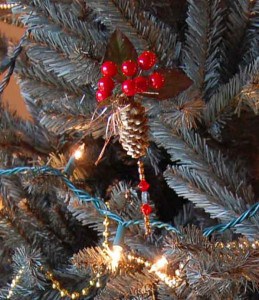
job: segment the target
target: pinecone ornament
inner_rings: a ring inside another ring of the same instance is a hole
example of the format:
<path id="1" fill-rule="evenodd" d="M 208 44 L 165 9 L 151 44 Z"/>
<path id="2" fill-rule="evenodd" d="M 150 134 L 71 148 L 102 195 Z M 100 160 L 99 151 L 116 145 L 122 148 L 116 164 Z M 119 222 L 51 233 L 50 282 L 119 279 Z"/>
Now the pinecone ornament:
<path id="1" fill-rule="evenodd" d="M 145 114 L 145 109 L 140 103 L 136 102 L 133 98 L 124 97 L 119 100 L 119 129 L 118 127 L 119 135 L 119 139 L 123 149 L 127 151 L 127 154 L 133 158 L 137 159 L 141 157 L 146 155 L 146 152 L 149 145 L 148 133 L 148 129 L 147 118 Z"/>
<path id="2" fill-rule="evenodd" d="M 191 80 L 182 72 L 176 69 L 162 69 L 160 70 L 156 68 L 157 58 L 155 53 L 149 50 L 144 51 L 138 56 L 137 52 L 130 40 L 120 30 L 115 30 L 111 37 L 107 47 L 103 63 L 101 67 L 102 78 L 98 82 L 98 89 L 96 92 L 96 100 L 100 103 L 99 107 L 106 106 L 106 109 L 111 108 L 112 112 L 108 118 L 107 129 L 108 134 L 107 137 L 118 134 L 120 143 L 129 156 L 138 160 L 139 183 L 138 188 L 141 193 L 141 204 L 140 209 L 143 215 L 145 231 L 146 236 L 151 235 L 151 224 L 150 219 L 153 209 L 149 202 L 149 194 L 148 192 L 150 185 L 146 180 L 143 159 L 146 154 L 149 145 L 148 124 L 145 108 L 140 102 L 141 98 L 134 97 L 138 94 L 143 96 L 155 98 L 161 100 L 171 98 L 175 96 L 181 91 L 190 86 Z M 110 140 L 108 138 L 106 144 Z"/>

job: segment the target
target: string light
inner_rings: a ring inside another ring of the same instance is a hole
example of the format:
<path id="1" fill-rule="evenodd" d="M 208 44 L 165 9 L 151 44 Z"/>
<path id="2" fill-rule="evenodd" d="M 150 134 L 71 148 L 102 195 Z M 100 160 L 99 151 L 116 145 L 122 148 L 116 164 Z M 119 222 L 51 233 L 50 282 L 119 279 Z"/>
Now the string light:
<path id="1" fill-rule="evenodd" d="M 12 169 L 2 170 L 0 168 L 0 175 L 10 175 L 20 173 L 26 173 L 29 171 L 34 171 L 53 174 L 57 176 L 62 176 L 63 180 L 69 187 L 79 198 L 84 197 L 95 203 L 99 203 L 95 206 L 101 213 L 107 217 L 109 212 L 109 217 L 119 223 L 116 235 L 110 257 L 111 257 L 111 264 L 113 269 L 116 271 L 122 259 L 123 250 L 122 245 L 124 240 L 125 228 L 133 224 L 137 225 L 136 220 L 124 221 L 116 215 L 113 218 L 113 214 L 106 210 L 106 206 L 104 207 L 100 205 L 102 202 L 98 199 L 92 198 L 85 192 L 76 188 L 67 177 L 61 175 L 63 174 L 55 169 L 46 166 L 44 167 L 17 167 Z M 179 268 L 174 271 L 175 276 L 171 276 L 162 271 L 161 269 L 165 268 L 167 264 L 165 258 L 158 259 L 154 264 L 140 257 L 136 257 L 130 254 L 127 257 L 129 261 L 145 266 L 149 271 L 154 273 L 161 280 L 170 287 L 178 286 L 181 281 L 183 281 L 181 274 L 184 270 L 183 263 L 179 263 Z M 61 296 L 66 296 L 76 300 L 81 295 L 85 295 L 90 288 L 95 286 L 97 288 L 102 286 L 99 276 L 89 282 L 89 287 L 84 288 L 80 293 L 76 292 L 70 293 L 66 290 L 61 288 L 60 284 L 57 280 L 53 279 L 53 274 L 49 272 L 45 274 L 52 282 L 52 288 L 59 290 Z M 220 224 L 205 230 L 203 235 L 207 236 L 213 232 L 219 230 L 222 232 L 226 229 L 240 223 L 247 218 L 253 216 L 259 209 L 259 203 L 256 203 L 239 217 L 226 224 Z M 259 241 L 250 242 L 243 240 L 231 242 L 225 244 L 221 243 L 217 243 L 213 246 L 216 248 L 226 248 L 234 250 L 239 248 L 245 251 L 259 248 Z M 12 280 L 11 288 L 7 297 L 9 300 L 13 292 L 13 286 L 14 288 L 22 275 L 18 275 L 13 282 Z M 73 155 L 74 159 L 80 159 L 81 154 L 75 152 Z M 84 145 L 80 145 L 81 151 L 84 149 Z M 171 226 L 168 230 L 172 231 Z"/>
<path id="2" fill-rule="evenodd" d="M 69 176 L 71 176 L 76 166 L 75 164 L 76 160 L 78 160 L 83 156 L 84 148 L 84 146 L 86 145 L 82 144 L 77 149 L 71 156 L 66 166 L 65 165 L 64 173 L 65 173 Z"/>
<path id="3" fill-rule="evenodd" d="M 117 245 L 113 245 L 112 251 L 111 249 L 108 253 L 111 259 L 111 269 L 114 273 L 116 271 L 119 265 L 120 260 L 121 260 L 123 248 L 121 246 Z"/>
<path id="4" fill-rule="evenodd" d="M 24 272 L 24 267 L 22 267 L 18 272 L 18 273 L 12 280 L 9 291 L 6 298 L 9 299 L 11 299 L 11 297 L 13 294 L 13 292 L 17 285 L 21 279 L 22 276 Z"/>
<path id="5" fill-rule="evenodd" d="M 0 4 L 0 10 L 9 10 L 19 5 L 15 3 L 2 3 L 4 4 Z"/>
<path id="6" fill-rule="evenodd" d="M 168 265 L 168 261 L 164 255 L 158 259 L 153 263 L 139 256 L 130 253 L 123 257 L 124 261 L 127 261 L 147 268 L 150 273 L 154 273 L 161 281 L 171 288 L 174 288 L 180 285 L 183 281 L 183 275 L 185 263 L 181 262 L 179 263 L 179 267 L 174 272 L 174 277 L 166 273 L 166 269 Z M 89 286 L 84 287 L 80 292 L 76 291 L 70 292 L 62 287 L 61 283 L 55 279 L 53 273 L 49 271 L 45 271 L 43 266 L 39 269 L 45 274 L 46 278 L 50 280 L 52 284 L 52 288 L 59 291 L 61 297 L 67 297 L 71 299 L 77 299 L 82 296 L 86 296 L 90 294 L 92 288 L 101 288 L 102 284 L 100 278 L 102 275 L 99 271 L 93 279 L 89 281 Z M 244 241 L 236 241 L 230 242 L 226 244 L 219 242 L 215 243 L 215 248 L 221 249 L 226 248 L 234 250 L 238 248 L 244 250 L 254 250 L 259 248 L 259 240 L 256 240 L 250 243 L 244 240 Z M 114 244 L 109 256 L 112 258 L 111 264 L 113 264 L 116 271 L 122 258 L 123 252 L 123 247 L 119 245 Z M 6 299 L 10 299 L 13 294 L 13 290 L 21 278 L 24 272 L 22 267 L 12 281 L 10 289 Z M 117 241 L 115 239 L 115 243 L 123 243 L 124 235 L 125 228 L 118 228 L 116 233 Z"/>
<path id="7" fill-rule="evenodd" d="M 80 145 L 78 149 L 74 152 L 74 156 L 76 160 L 78 160 L 82 157 L 84 149 L 84 144 Z"/>
<path id="8" fill-rule="evenodd" d="M 130 254 L 127 257 L 129 261 L 132 261 L 136 263 L 144 266 L 148 268 L 150 272 L 154 273 L 157 277 L 167 285 L 172 288 L 177 286 L 184 280 L 180 277 L 181 273 L 179 269 L 178 268 L 176 273 L 175 271 L 175 276 L 171 276 L 160 270 L 163 269 L 168 265 L 168 263 L 167 259 L 163 256 L 154 263 L 153 264 L 146 260 L 140 257 Z"/>
<path id="9" fill-rule="evenodd" d="M 165 256 L 162 256 L 157 262 L 153 264 L 150 270 L 150 272 L 154 272 L 159 270 L 164 269 L 167 267 L 168 263 L 168 262 Z"/>
<path id="10" fill-rule="evenodd" d="M 112 272 L 115 272 L 117 269 L 121 260 L 122 256 L 123 249 L 122 245 L 124 244 L 125 228 L 126 229 L 122 224 L 119 224 L 117 230 L 116 235 L 114 241 L 112 250 L 109 250 L 108 253 L 111 259 L 111 268 Z"/>

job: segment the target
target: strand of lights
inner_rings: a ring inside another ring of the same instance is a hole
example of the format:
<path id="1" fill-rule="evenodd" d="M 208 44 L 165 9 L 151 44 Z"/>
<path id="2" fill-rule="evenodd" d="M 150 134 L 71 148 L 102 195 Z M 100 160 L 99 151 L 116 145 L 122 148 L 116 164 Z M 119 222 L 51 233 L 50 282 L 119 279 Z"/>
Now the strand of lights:
<path id="1" fill-rule="evenodd" d="M 208 228 L 205 228 L 203 232 L 204 236 L 208 237 L 209 236 L 213 233 L 217 231 L 221 233 L 222 233 L 228 229 L 235 227 L 238 224 L 240 224 L 245 220 L 252 217 L 258 212 L 259 208 L 259 202 L 258 202 L 253 205 L 246 211 L 238 217 L 237 218 L 233 218 L 230 222 L 225 223 L 216 225 Z"/>
<path id="2" fill-rule="evenodd" d="M 7 299 L 11 299 L 14 290 L 21 279 L 22 276 L 24 272 L 24 267 L 22 267 L 18 272 L 18 274 L 13 278 L 11 283 L 10 288 L 6 297 Z"/>
<path id="3" fill-rule="evenodd" d="M 123 256 L 124 260 L 127 260 L 131 263 L 137 264 L 143 267 L 146 267 L 150 273 L 154 273 L 161 281 L 171 288 L 174 288 L 180 285 L 184 280 L 184 268 L 185 264 L 181 262 L 179 264 L 179 268 L 174 271 L 175 275 L 173 276 L 167 274 L 166 271 L 168 265 L 168 261 L 164 255 L 153 263 L 139 256 L 133 254 L 129 254 Z M 41 266 L 40 269 L 46 277 L 52 284 L 52 288 L 59 291 L 61 297 L 67 297 L 71 299 L 77 299 L 83 296 L 89 295 L 94 288 L 101 288 L 103 285 L 100 279 L 102 275 L 99 271 L 93 279 L 89 281 L 89 285 L 83 288 L 80 292 L 76 291 L 70 292 L 62 287 L 59 281 L 55 279 L 53 273 L 45 270 L 43 266 Z M 238 248 L 244 250 L 254 250 L 259 249 L 259 239 L 252 242 L 245 241 L 239 240 L 241 241 L 235 241 L 225 244 L 221 242 L 216 242 L 214 247 L 220 249 L 227 248 L 233 250 Z M 18 274 L 12 281 L 11 288 L 7 297 L 9 300 L 13 294 L 13 290 L 23 275 L 24 274 L 23 267 L 18 273 Z M 121 228 L 118 235 L 119 243 L 122 243 L 123 233 L 121 236 Z M 121 258 L 122 251 L 119 251 L 119 262 Z"/>
<path id="4" fill-rule="evenodd" d="M 97 272 L 96 277 L 89 281 L 89 284 L 80 291 L 76 291 L 70 292 L 66 289 L 62 287 L 62 286 L 58 280 L 54 278 L 54 274 L 52 272 L 44 270 L 44 267 L 41 267 L 41 271 L 43 271 L 47 279 L 51 281 L 52 285 L 52 289 L 57 290 L 59 291 L 61 299 L 62 297 L 66 297 L 70 299 L 77 299 L 83 296 L 85 296 L 89 295 L 94 288 L 98 288 L 102 287 L 101 280 L 100 282 L 101 274 Z"/>
<path id="5" fill-rule="evenodd" d="M 92 202 L 94 206 L 98 211 L 101 215 L 106 216 L 119 224 L 121 224 L 125 227 L 129 227 L 133 225 L 138 225 L 143 224 L 143 220 L 135 220 L 125 221 L 118 215 L 112 212 L 108 209 L 106 204 L 102 200 L 93 197 L 86 192 L 75 187 L 73 184 L 63 173 L 56 169 L 47 166 L 41 167 L 17 167 L 10 169 L 0 169 L 0 176 L 8 176 L 22 173 L 26 174 L 31 171 L 31 172 L 48 174 L 57 176 L 62 179 L 67 186 L 81 201 L 88 202 Z M 237 218 L 234 219 L 227 223 L 217 225 L 212 227 L 206 228 L 203 232 L 206 237 L 217 231 L 222 232 L 241 223 L 245 220 L 253 216 L 258 212 L 259 208 L 259 201 L 253 205 L 246 211 Z M 176 233 L 181 236 L 181 234 L 178 229 L 171 225 L 170 224 L 154 220 L 150 220 L 150 226 L 158 228 L 163 228 L 168 231 Z"/>
<path id="6" fill-rule="evenodd" d="M 151 262 L 144 258 L 133 254 L 129 254 L 124 256 L 124 260 L 127 260 L 131 263 L 137 264 L 141 266 L 146 267 L 150 273 L 154 273 L 161 281 L 171 288 L 175 288 L 179 286 L 183 283 L 184 279 L 184 268 L 185 264 L 180 261 L 178 268 L 174 272 L 175 275 L 169 275 L 166 273 L 168 264 L 168 262 L 165 256 L 161 257 L 154 262 Z M 100 280 L 101 273 L 97 273 L 96 277 L 92 280 L 89 281 L 89 286 L 82 289 L 80 293 L 78 292 L 74 292 L 70 293 L 66 290 L 61 288 L 61 284 L 56 280 L 54 278 L 52 272 L 46 272 L 45 274 L 48 279 L 51 280 L 53 289 L 58 289 L 61 297 L 70 297 L 70 299 L 77 299 L 81 296 L 85 296 L 89 294 L 93 287 L 99 288 L 103 286 Z M 233 250 L 238 248 L 244 250 L 259 249 L 259 240 L 251 242 L 240 240 L 242 241 L 235 241 L 225 244 L 221 242 L 215 242 L 215 248 L 221 248 L 219 249 L 227 248 Z M 121 245 L 123 238 L 123 232 L 122 228 L 118 229 L 116 234 L 118 239 L 116 243 L 119 242 Z M 123 248 L 120 249 L 115 256 L 115 261 L 119 262 L 121 258 Z M 116 256 L 118 254 L 119 252 L 119 256 Z"/>
<path id="7" fill-rule="evenodd" d="M 109 249 L 108 252 L 109 257 L 110 255 L 111 261 L 111 268 L 112 272 L 115 272 L 118 268 L 120 262 L 122 258 L 123 248 L 125 232 L 126 228 L 121 224 L 119 224 L 117 230 L 116 235 L 114 239 L 113 246 L 112 250 Z"/>
<path id="8" fill-rule="evenodd" d="M 142 265 L 146 267 L 150 273 L 154 273 L 158 278 L 168 286 L 171 288 L 175 288 L 181 284 L 183 280 L 181 276 L 183 272 L 181 272 L 183 264 L 180 264 L 178 269 L 175 271 L 175 275 L 173 276 L 168 275 L 165 271 L 167 267 L 168 263 L 167 259 L 163 256 L 155 262 L 153 264 L 147 260 L 144 259 L 135 255 L 130 254 L 126 256 L 130 262 L 133 262 Z"/>
<path id="9" fill-rule="evenodd" d="M 2 3 L 4 4 L 0 4 L 0 10 L 9 10 L 19 5 L 16 3 Z"/>
<path id="10" fill-rule="evenodd" d="M 76 161 L 80 159 L 83 155 L 84 147 L 85 145 L 83 144 L 79 146 L 75 152 L 71 155 L 69 160 L 66 166 L 65 165 L 64 173 L 65 173 L 69 176 L 71 176 L 73 172 L 76 167 Z"/>

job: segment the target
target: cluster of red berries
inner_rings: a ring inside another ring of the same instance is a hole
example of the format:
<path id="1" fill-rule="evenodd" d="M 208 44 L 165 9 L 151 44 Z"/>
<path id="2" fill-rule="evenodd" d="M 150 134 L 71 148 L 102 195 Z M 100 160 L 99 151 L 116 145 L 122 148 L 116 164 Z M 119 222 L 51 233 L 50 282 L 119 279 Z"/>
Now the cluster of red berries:
<path id="1" fill-rule="evenodd" d="M 154 72 L 148 76 L 137 76 L 137 77 L 125 80 L 121 85 L 122 92 L 127 96 L 133 96 L 138 93 L 143 93 L 147 91 L 149 87 L 157 90 L 161 89 L 164 85 L 165 81 L 164 75 L 158 72 Z M 115 81 L 111 78 L 117 75 L 118 71 L 117 65 L 111 61 L 107 61 L 102 64 L 101 69 L 103 76 L 98 82 L 98 90 L 96 93 L 96 98 L 99 103 L 104 100 L 111 95 L 113 90 L 115 86 Z M 138 57 L 138 61 L 128 60 L 124 62 L 121 67 L 121 70 L 124 75 L 128 77 L 134 77 L 137 73 L 139 69 L 146 71 L 151 69 L 155 64 L 157 60 L 155 53 L 149 51 L 145 51 Z"/>

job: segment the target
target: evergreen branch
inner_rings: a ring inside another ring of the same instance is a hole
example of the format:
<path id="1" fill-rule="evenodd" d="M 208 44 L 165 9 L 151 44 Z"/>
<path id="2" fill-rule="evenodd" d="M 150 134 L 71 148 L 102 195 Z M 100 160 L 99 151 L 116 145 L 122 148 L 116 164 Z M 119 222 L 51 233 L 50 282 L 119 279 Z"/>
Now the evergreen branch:
<path id="1" fill-rule="evenodd" d="M 95 52 L 95 56 L 100 56 L 99 51 L 103 51 L 102 48 L 103 41 L 106 37 L 106 33 L 99 29 L 101 29 L 100 23 L 97 18 L 96 14 L 91 10 L 81 6 L 79 1 L 71 4 L 63 3 L 56 3 L 51 1 L 45 0 L 36 0 L 30 1 L 26 0 L 25 2 L 30 6 L 39 13 L 49 18 L 55 24 L 59 25 L 65 31 L 70 31 L 72 36 L 77 36 L 80 40 L 85 41 L 85 45 L 87 45 L 87 41 L 91 44 L 96 45 Z M 27 16 L 25 16 L 23 20 L 27 21 Z M 85 19 L 82 21 L 79 19 L 81 18 Z"/>
<path id="2" fill-rule="evenodd" d="M 41 82 L 47 86 L 51 86 L 51 87 L 59 89 L 65 92 L 67 91 L 69 93 L 74 94 L 78 96 L 82 96 L 83 92 L 83 89 L 72 82 L 66 82 L 63 77 L 58 77 L 57 75 L 52 72 L 47 72 L 42 66 L 37 64 L 37 63 L 30 61 L 30 64 L 22 62 L 23 63 L 19 62 L 17 65 L 16 72 L 17 72 L 19 77 L 22 81 L 26 79 Z"/>
<path id="3" fill-rule="evenodd" d="M 247 29 L 247 33 L 244 40 L 244 44 L 242 48 L 244 49 L 243 52 L 242 60 L 243 64 L 247 64 L 256 59 L 259 55 L 259 46 L 258 48 L 259 40 L 259 31 L 258 27 L 259 19 L 259 1 L 257 0 L 256 0 L 253 7 L 251 9 L 249 17 L 249 25 Z"/>
<path id="4" fill-rule="evenodd" d="M 23 173 L 27 173 L 29 171 L 39 172 L 41 173 L 55 175 L 62 178 L 67 187 L 73 192 L 78 199 L 87 203 L 91 203 L 99 213 L 101 215 L 107 217 L 121 225 L 127 228 L 133 225 L 139 225 L 144 223 L 144 220 L 132 220 L 126 221 L 118 215 L 109 210 L 104 202 L 100 199 L 92 197 L 86 192 L 75 187 L 71 181 L 66 177 L 58 170 L 45 166 L 43 167 L 19 167 L 11 169 L 4 170 L 0 170 L 0 176 L 14 175 Z M 178 232 L 176 228 L 169 224 L 154 220 L 149 221 L 152 227 L 159 228 L 163 228 L 169 231 Z"/>
<path id="5" fill-rule="evenodd" d="M 165 123 L 171 125 L 169 126 L 174 127 L 177 129 L 185 128 L 190 129 L 198 127 L 198 123 L 201 123 L 202 119 L 203 112 L 205 105 L 203 100 L 199 99 L 187 100 L 183 97 L 179 97 L 176 102 L 172 103 L 169 100 L 168 103 L 163 103 L 163 111 L 162 118 Z"/>
<path id="6" fill-rule="evenodd" d="M 184 204 L 178 215 L 175 216 L 173 220 L 173 224 L 177 227 L 175 228 L 185 227 L 189 225 L 187 224 L 195 224 L 196 227 L 203 228 L 212 227 L 212 225 L 216 223 L 216 220 L 212 220 L 206 212 L 202 209 L 200 209 L 193 204 L 192 202 L 187 202 L 189 203 Z"/>
<path id="7" fill-rule="evenodd" d="M 204 140 L 196 133 L 184 130 L 179 132 L 174 132 L 167 128 L 161 123 L 154 120 L 150 126 L 152 138 L 156 141 L 157 144 L 165 148 L 170 155 L 172 162 L 178 161 L 180 165 L 185 165 L 192 169 L 196 170 L 208 178 L 217 183 L 224 189 L 225 187 L 235 195 L 246 200 L 247 203 L 254 203 L 254 195 L 251 186 L 247 183 L 246 176 L 242 170 L 243 169 L 238 162 L 231 164 L 223 155 L 223 154 L 210 148 Z"/>
<path id="8" fill-rule="evenodd" d="M 105 289 L 96 299 L 99 300 L 115 299 L 128 300 L 133 299 L 144 300 L 148 300 L 152 299 L 155 293 L 153 284 L 156 282 L 156 277 L 149 274 L 147 277 L 146 272 L 137 272 L 133 274 L 124 274 L 118 275 L 107 282 Z"/>
<path id="9" fill-rule="evenodd" d="M 242 110 L 248 109 L 252 110 L 255 114 L 259 114 L 259 72 L 258 74 L 251 83 L 245 86 L 237 96 L 235 100 L 236 104 L 234 105 L 236 106 L 235 113 L 237 113 L 239 117 L 240 115 Z"/>
<path id="10" fill-rule="evenodd" d="M 30 197 L 30 201 L 29 205 L 31 211 L 36 211 L 41 213 L 38 213 L 38 218 L 42 220 L 46 224 L 48 224 L 48 227 L 55 236 L 65 245 L 72 250 L 75 246 L 76 240 L 71 229 L 68 225 L 69 225 L 66 219 L 65 215 L 68 211 L 66 205 L 60 201 L 53 201 L 51 195 L 46 194 L 40 197 L 38 191 L 38 195 L 34 195 L 34 197 Z M 52 183 L 53 185 L 53 180 Z"/>
<path id="11" fill-rule="evenodd" d="M 52 86 L 46 84 L 35 80 L 25 79 L 25 78 L 21 81 L 20 79 L 20 86 L 22 90 L 22 93 L 25 99 L 33 99 L 33 103 L 39 110 L 39 120 L 41 115 L 47 114 L 45 115 L 56 113 L 57 115 L 63 113 L 63 114 L 82 115 L 90 115 L 94 110 L 96 102 L 92 96 L 86 94 L 82 97 L 74 94 L 70 92 L 67 92 L 62 89 Z M 26 103 L 30 106 L 27 100 Z"/>
<path id="12" fill-rule="evenodd" d="M 147 42 L 143 38 L 142 36 L 138 34 L 137 30 L 133 27 L 132 22 L 129 15 L 131 12 L 131 6 L 129 2 L 124 0 L 119 1 L 109 0 L 99 0 L 98 3 L 98 9 L 96 11 L 99 15 L 103 17 L 102 20 L 104 24 L 108 27 L 110 31 L 114 31 L 118 27 L 128 37 L 135 47 L 138 52 L 142 52 L 148 48 Z M 96 9 L 96 0 L 90 0 L 86 3 L 94 10 Z"/>
<path id="13" fill-rule="evenodd" d="M 234 97 L 237 96 L 244 86 L 249 83 L 252 78 L 258 71 L 259 58 L 252 63 L 242 70 L 232 78 L 230 80 L 227 84 L 221 86 L 217 92 L 213 95 L 208 103 L 204 112 L 204 118 L 207 126 L 211 126 L 212 123 L 218 121 L 226 108 L 233 103 Z"/>
<path id="14" fill-rule="evenodd" d="M 168 26 L 156 17 L 152 16 L 149 12 L 145 11 L 138 7 L 136 1 L 132 1 L 128 2 L 124 0 L 119 0 L 116 4 L 120 9 L 121 12 L 125 17 L 143 38 L 146 39 L 149 44 L 149 47 L 154 48 L 160 58 L 160 61 L 165 63 L 167 67 L 168 66 L 172 65 L 179 57 L 181 45 L 177 40 L 177 35 L 172 32 L 172 28 Z"/>
<path id="15" fill-rule="evenodd" d="M 87 132 L 91 133 L 90 130 L 90 122 L 91 124 L 89 117 L 83 115 L 79 116 L 73 115 L 59 115 L 55 114 L 47 114 L 42 117 L 40 121 L 43 126 L 47 128 L 50 132 L 52 132 L 56 135 L 62 135 L 72 133 L 70 134 L 77 132 L 77 133 L 81 132 L 85 133 Z"/>
<path id="16" fill-rule="evenodd" d="M 2 244 L 2 248 L 1 253 L 4 249 L 8 249 L 8 251 L 13 248 L 20 247 L 27 244 L 27 240 L 23 237 L 19 231 L 14 225 L 7 217 L 2 210 L 0 213 L 0 235 L 3 240 Z"/>
<path id="17" fill-rule="evenodd" d="M 82 190 L 77 189 L 72 183 L 57 170 L 45 166 L 40 168 L 28 167 L 22 167 L 4 170 L 0 170 L 0 176 L 13 175 L 22 173 L 30 171 L 34 171 L 46 173 L 53 174 L 62 178 L 64 182 L 71 191 L 82 201 L 88 202 L 93 204 L 95 208 L 101 215 L 106 216 L 111 219 L 125 227 L 129 227 L 133 225 L 139 225 L 143 223 L 143 220 L 134 220 L 126 221 L 116 214 L 107 209 L 107 207 L 103 201 L 97 198 L 92 198 L 89 194 Z M 198 172 L 192 171 L 186 167 L 181 167 L 175 168 L 175 172 L 179 172 L 179 170 L 187 170 L 187 172 L 182 172 L 181 175 L 185 175 L 186 180 L 192 180 L 196 184 L 202 189 L 207 189 L 212 196 L 219 195 L 225 197 L 227 202 L 229 200 L 228 206 L 234 210 L 236 210 L 235 204 L 233 204 L 234 200 L 233 194 L 229 193 L 226 188 L 223 192 L 219 189 L 212 189 L 210 186 L 211 181 L 209 179 L 206 184 L 206 182 L 199 181 L 198 176 Z M 159 221 L 151 220 L 150 222 L 151 226 L 158 228 L 163 228 L 169 231 L 179 233 L 177 229 L 169 224 L 164 223 Z M 20 190 L 19 188 L 15 193 L 15 189 L 11 189 L 12 194 L 15 199 L 21 199 Z M 7 186 L 13 185 L 14 183 L 5 179 Z M 218 215 L 222 213 L 220 211 L 216 211 L 217 215 L 214 217 L 223 217 Z M 242 200 L 238 197 L 239 205 L 243 206 L 242 205 Z M 172 176 L 169 180 L 169 185 L 174 179 Z M 253 218 L 253 222 L 257 225 L 257 220 Z M 24 207 L 24 203 L 20 204 Z M 5 195 L 5 200 L 8 199 Z M 194 173 L 197 177 L 193 176 Z M 215 209 L 214 212 L 212 211 L 215 215 Z M 189 178 L 187 177 L 189 174 Z"/>
<path id="18" fill-rule="evenodd" d="M 100 76 L 99 64 L 90 60 L 86 63 L 82 65 L 80 62 L 74 62 L 61 56 L 61 55 L 54 51 L 46 47 L 42 46 L 35 45 L 30 47 L 27 51 L 28 56 L 35 64 L 39 65 L 48 73 L 53 72 L 57 77 L 61 77 L 67 82 L 71 82 L 77 87 L 82 87 L 88 84 L 96 83 Z M 82 78 L 82 74 L 85 74 L 84 78 Z"/>
<path id="19" fill-rule="evenodd" d="M 13 224 L 17 223 L 17 226 L 22 235 L 25 237 L 29 244 L 40 247 L 43 253 L 49 258 L 51 263 L 59 263 L 67 257 L 68 252 L 62 243 L 40 219 L 40 218 L 31 211 L 29 207 L 29 199 L 27 198 L 17 177 L 16 178 L 12 177 L 13 178 L 1 178 L 2 189 L 2 194 L 5 205 L 10 211 L 8 217 Z M 47 246 L 50 242 L 52 246 Z M 16 220 L 19 219 L 19 222 Z"/>
<path id="20" fill-rule="evenodd" d="M 232 220 L 229 223 L 225 224 L 220 224 L 216 226 L 214 226 L 210 228 L 206 228 L 205 232 L 204 230 L 204 235 L 207 236 L 211 235 L 212 233 L 216 231 L 223 232 L 227 229 L 234 227 L 239 224 L 242 223 L 246 219 L 255 216 L 259 209 L 259 203 L 255 203 L 255 204 L 251 206 L 248 210 L 241 215 L 239 217 Z"/>
<path id="21" fill-rule="evenodd" d="M 240 63 L 243 68 L 246 64 L 242 63 L 242 61 L 245 62 L 244 55 L 248 58 L 246 52 L 247 54 L 247 48 L 249 48 L 257 41 L 252 38 L 249 42 L 250 30 L 254 31 L 254 27 L 250 28 L 250 22 L 252 22 L 251 14 L 253 11 L 253 7 L 254 5 L 252 1 L 246 0 L 238 1 L 240 0 L 235 0 L 229 2 L 228 6 L 229 12 L 226 19 L 226 25 L 227 27 L 225 41 L 227 51 L 225 56 L 226 60 L 226 64 L 228 67 L 228 76 L 230 76 L 238 71 L 238 66 L 237 62 Z M 258 55 L 254 57 L 249 58 L 253 58 L 246 63 L 252 63 L 256 59 Z M 248 38 L 248 41 L 245 39 Z M 258 53 L 258 50 L 255 51 Z"/>
<path id="22" fill-rule="evenodd" d="M 14 272 L 13 280 L 19 278 L 19 280 L 16 285 L 10 284 L 5 288 L 1 290 L 0 299 L 10 299 L 10 291 L 12 291 L 11 295 L 12 299 L 33 299 L 38 299 L 37 297 L 33 297 L 36 290 L 36 293 L 45 289 L 46 287 L 46 280 L 43 276 L 43 274 L 38 270 L 42 263 L 46 264 L 46 260 L 42 256 L 40 252 L 36 249 L 31 250 L 23 246 L 17 247 L 13 256 L 13 274 Z"/>
<path id="23" fill-rule="evenodd" d="M 25 121 L 16 116 L 0 107 L 1 116 L 0 119 L 0 128 L 1 134 L 5 136 L 7 143 L 8 141 L 14 145 L 18 145 L 16 146 L 22 145 L 26 149 L 27 149 L 35 155 L 39 152 L 42 154 L 45 154 L 57 147 L 58 140 L 52 135 L 48 133 L 43 127 L 33 124 L 29 121 Z"/>
<path id="24" fill-rule="evenodd" d="M 177 295 L 186 298 L 187 296 L 196 297 L 205 297 L 209 294 L 211 299 L 224 299 L 238 295 L 245 286 L 250 282 L 256 289 L 258 286 L 258 249 L 253 248 L 253 244 L 246 239 L 241 239 L 238 241 L 228 244 L 228 247 L 212 242 L 205 238 L 199 230 L 195 228 L 187 228 L 181 232 L 185 238 L 180 238 L 174 235 L 167 238 L 165 242 L 164 252 L 169 262 L 168 266 L 173 272 L 180 261 L 182 267 L 178 269 L 184 280 L 183 284 L 176 289 Z"/>
<path id="25" fill-rule="evenodd" d="M 188 75 L 196 84 L 199 89 L 203 89 L 203 94 L 207 99 L 220 83 L 220 71 L 219 60 L 222 55 L 220 46 L 222 44 L 224 28 L 223 17 L 223 12 L 219 1 L 208 1 L 206 0 L 198 1 L 189 0 L 189 6 L 187 22 L 189 27 L 186 36 L 186 46 L 184 53 L 185 71 Z"/>
<path id="26" fill-rule="evenodd" d="M 104 230 L 103 221 L 103 216 L 101 216 L 95 208 L 87 203 L 86 203 L 75 198 L 71 197 L 67 208 L 72 214 L 83 226 L 87 225 L 88 227 L 93 229 L 97 232 L 99 236 L 101 236 Z"/>
<path id="27" fill-rule="evenodd" d="M 16 249 L 14 255 L 13 254 L 13 259 L 14 265 L 13 263 L 14 271 L 17 275 L 19 271 L 19 270 L 23 269 L 23 273 L 24 272 L 22 285 L 24 288 L 27 287 L 31 288 L 36 286 L 37 288 L 42 289 L 44 288 L 45 282 L 44 284 L 44 279 L 42 275 L 39 271 L 39 268 L 41 265 L 46 263 L 46 261 L 40 252 L 40 251 L 34 248 L 34 249 L 29 250 L 24 247 L 21 247 Z"/>
<path id="28" fill-rule="evenodd" d="M 170 167 L 164 174 L 165 178 L 169 186 L 175 190 L 177 194 L 195 203 L 198 207 L 202 208 L 214 218 L 218 218 L 224 222 L 230 222 L 232 228 L 238 232 L 243 234 L 251 238 L 258 233 L 259 222 L 258 218 L 243 222 L 242 224 L 235 227 L 234 226 L 239 223 L 240 219 L 244 221 L 249 214 L 245 213 L 243 217 L 238 217 L 245 209 L 245 202 L 241 199 L 236 197 L 225 188 L 223 188 L 209 178 L 203 175 L 203 174 L 184 166 L 178 167 Z M 231 227 L 225 226 L 224 230 Z M 231 221 L 235 218 L 234 222 Z M 210 233 L 213 233 L 211 229 Z"/>
<path id="29" fill-rule="evenodd" d="M 88 43 L 85 39 L 81 39 L 74 35 L 70 34 L 62 28 L 58 27 L 56 23 L 50 24 L 47 19 L 38 15 L 36 15 L 30 18 L 31 28 L 31 37 L 32 41 L 40 44 L 44 44 L 48 46 L 52 49 L 58 52 L 61 52 L 71 59 L 76 59 L 75 52 L 78 51 L 85 53 L 85 58 L 91 59 L 95 61 L 99 62 L 104 54 L 105 47 L 101 44 L 97 45 L 93 45 L 93 43 Z M 38 27 L 37 24 L 42 24 Z M 32 25 L 35 24 L 35 26 Z"/>
<path id="30" fill-rule="evenodd" d="M 24 79 L 20 81 L 20 85 L 22 90 L 22 94 L 28 108 L 32 116 L 38 121 L 42 120 L 42 125 L 48 120 L 53 120 L 54 116 L 61 119 L 67 115 L 67 118 L 70 119 L 76 116 L 80 119 L 84 116 L 85 121 L 86 120 L 90 119 L 93 112 L 96 106 L 96 102 L 93 96 L 86 91 L 83 96 L 79 96 L 71 92 L 64 91 L 61 87 L 57 88 L 49 85 L 45 83 L 34 80 Z M 51 131 L 53 129 L 46 127 Z"/>

